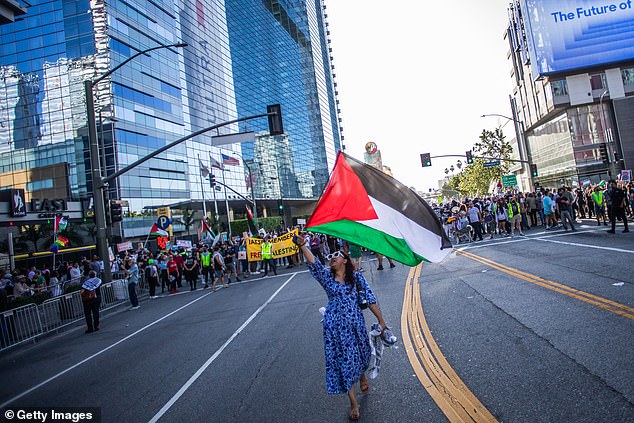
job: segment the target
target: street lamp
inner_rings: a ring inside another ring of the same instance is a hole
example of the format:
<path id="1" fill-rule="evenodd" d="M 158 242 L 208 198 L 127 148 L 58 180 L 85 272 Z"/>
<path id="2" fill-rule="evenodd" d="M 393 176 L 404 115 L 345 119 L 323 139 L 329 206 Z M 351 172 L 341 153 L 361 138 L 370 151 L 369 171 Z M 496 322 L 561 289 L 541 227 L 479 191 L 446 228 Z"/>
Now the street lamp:
<path id="1" fill-rule="evenodd" d="M 458 169 L 461 170 L 463 164 L 461 160 L 458 160 L 456 164 Z"/>
<path id="2" fill-rule="evenodd" d="M 177 44 L 155 46 L 137 53 L 133 55 L 118 65 L 95 80 L 85 80 L 84 83 L 86 102 L 86 106 L 90 161 L 92 180 L 92 189 L 96 230 L 97 255 L 103 260 L 104 266 L 104 273 L 103 278 L 105 282 L 109 282 L 112 278 L 109 257 L 106 228 L 104 193 L 104 189 L 107 184 L 101 174 L 101 165 L 99 157 L 99 150 L 96 126 L 96 121 L 93 88 L 99 83 L 123 66 L 140 55 L 145 54 L 154 50 L 173 47 L 179 48 L 186 47 L 187 43 L 175 43 Z"/>
<path id="3" fill-rule="evenodd" d="M 515 118 L 506 116 L 501 114 L 497 114 L 485 114 L 481 115 L 482 118 L 487 117 L 500 117 L 514 122 L 514 126 L 516 134 L 516 138 L 518 143 L 519 149 L 520 160 L 525 160 L 524 155 L 524 151 L 528 152 L 525 135 L 525 129 L 524 122 Z M 529 185 L 533 187 L 533 181 L 532 176 L 530 170 L 526 170 L 525 168 L 526 163 L 522 163 L 522 170 L 527 172 Z M 511 106 L 515 116 L 515 107 L 514 103 L 511 98 Z M 530 161 L 527 156 L 526 160 Z"/>

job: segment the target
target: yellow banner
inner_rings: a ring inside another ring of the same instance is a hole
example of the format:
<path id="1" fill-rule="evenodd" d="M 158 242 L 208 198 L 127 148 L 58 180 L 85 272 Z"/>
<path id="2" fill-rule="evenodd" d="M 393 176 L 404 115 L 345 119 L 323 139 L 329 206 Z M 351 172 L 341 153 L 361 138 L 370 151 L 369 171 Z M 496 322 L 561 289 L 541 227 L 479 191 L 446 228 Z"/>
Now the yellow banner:
<path id="1" fill-rule="evenodd" d="M 292 242 L 293 235 L 297 234 L 298 230 L 296 229 L 271 240 L 273 245 L 272 252 L 272 258 L 275 259 L 288 256 L 295 254 L 299 251 L 298 247 Z M 247 257 L 248 261 L 262 261 L 261 247 L 264 239 L 256 238 L 246 238 Z"/>

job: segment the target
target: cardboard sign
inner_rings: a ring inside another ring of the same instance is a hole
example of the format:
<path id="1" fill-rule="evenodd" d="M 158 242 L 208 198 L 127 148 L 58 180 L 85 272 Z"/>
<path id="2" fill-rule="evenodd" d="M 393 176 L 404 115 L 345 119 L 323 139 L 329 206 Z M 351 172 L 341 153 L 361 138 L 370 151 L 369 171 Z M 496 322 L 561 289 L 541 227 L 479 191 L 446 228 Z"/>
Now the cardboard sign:
<path id="1" fill-rule="evenodd" d="M 292 241 L 293 236 L 298 233 L 297 229 L 284 234 L 271 240 L 272 245 L 272 258 L 275 259 L 290 256 L 297 253 L 299 249 Z M 263 239 L 257 238 L 246 238 L 247 256 L 248 261 L 262 261 L 262 247 Z"/>
<path id="2" fill-rule="evenodd" d="M 191 248 L 192 246 L 192 242 L 189 240 L 176 240 L 176 246 L 178 247 Z"/>
<path id="3" fill-rule="evenodd" d="M 120 252 L 133 249 L 133 246 L 131 241 L 127 241 L 129 242 L 125 242 L 117 244 L 117 251 Z"/>

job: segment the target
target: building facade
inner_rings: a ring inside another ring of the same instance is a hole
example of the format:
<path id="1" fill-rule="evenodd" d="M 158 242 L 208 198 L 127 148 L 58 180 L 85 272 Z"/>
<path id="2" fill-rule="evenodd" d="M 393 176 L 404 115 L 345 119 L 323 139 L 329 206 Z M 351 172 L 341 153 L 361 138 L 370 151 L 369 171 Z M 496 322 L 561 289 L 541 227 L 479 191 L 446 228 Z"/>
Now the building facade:
<path id="1" fill-rule="evenodd" d="M 243 144 L 227 142 L 225 136 L 245 129 L 235 123 L 190 139 L 122 175 L 108 187 L 108 198 L 126 200 L 130 211 L 212 198 L 211 187 L 200 176 L 201 162 L 239 196 L 250 197 L 250 181 L 255 181 L 255 198 L 313 199 L 320 194 L 341 144 L 340 122 L 336 105 L 331 58 L 328 47 L 325 7 L 321 1 L 269 1 L 195 0 L 167 2 L 159 0 L 34 0 L 22 19 L 0 26 L 0 189 L 24 189 L 26 203 L 52 193 L 58 198 L 89 204 L 92 195 L 84 80 L 93 80 L 133 55 L 151 47 L 187 42 L 187 48 L 166 47 L 138 57 L 94 87 L 102 175 L 111 174 L 175 140 L 202 129 L 234 119 L 266 113 L 266 104 L 281 103 L 284 119 L 285 135 L 269 137 L 266 117 L 245 123 L 247 129 L 256 135 Z M 115 232 L 124 238 L 147 233 L 147 228 L 127 217 Z M 240 158 L 222 171 L 210 167 L 213 161 L 222 163 L 223 157 Z M 11 223 L 19 225 L 36 219 L 30 215 Z M 226 190 L 212 193 L 219 200 L 225 200 Z"/>
<path id="2" fill-rule="evenodd" d="M 333 67 L 326 20 L 326 7 L 322 1 L 270 0 L 226 0 L 228 30 L 235 85 L 235 93 L 238 115 L 242 117 L 260 113 L 269 104 L 281 104 L 284 121 L 285 136 L 270 138 L 265 121 L 254 121 L 247 126 L 257 133 L 255 141 L 241 144 L 242 155 L 249 163 L 253 163 L 256 197 L 298 199 L 313 199 L 319 196 L 326 183 L 337 153 L 341 148 L 341 130 L 332 71 Z M 278 186 L 275 190 L 270 190 L 272 185 Z"/>
<path id="3" fill-rule="evenodd" d="M 512 2 L 509 8 L 509 23 L 505 36 L 509 44 L 508 57 L 514 89 L 511 96 L 511 107 L 518 124 L 522 126 L 520 148 L 524 148 L 528 160 L 537 165 L 538 174 L 532 181 L 546 187 L 573 185 L 617 177 L 621 170 L 634 168 L 634 23 L 634 12 L 627 3 L 608 14 L 586 14 L 583 1 L 557 2 L 543 0 L 523 1 Z"/>

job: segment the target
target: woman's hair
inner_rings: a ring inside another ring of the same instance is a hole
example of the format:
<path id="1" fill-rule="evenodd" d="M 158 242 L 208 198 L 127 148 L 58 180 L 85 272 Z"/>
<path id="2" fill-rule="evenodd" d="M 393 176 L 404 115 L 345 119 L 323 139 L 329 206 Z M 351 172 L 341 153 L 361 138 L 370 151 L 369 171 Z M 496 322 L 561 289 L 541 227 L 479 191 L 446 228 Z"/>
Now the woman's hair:
<path id="1" fill-rule="evenodd" d="M 339 250 L 347 261 L 345 264 L 344 282 L 348 285 L 354 285 L 354 277 L 355 267 L 353 263 L 353 262 L 348 254 L 342 250 Z M 333 277 L 335 276 L 334 273 L 331 268 L 331 272 L 333 273 Z"/>

